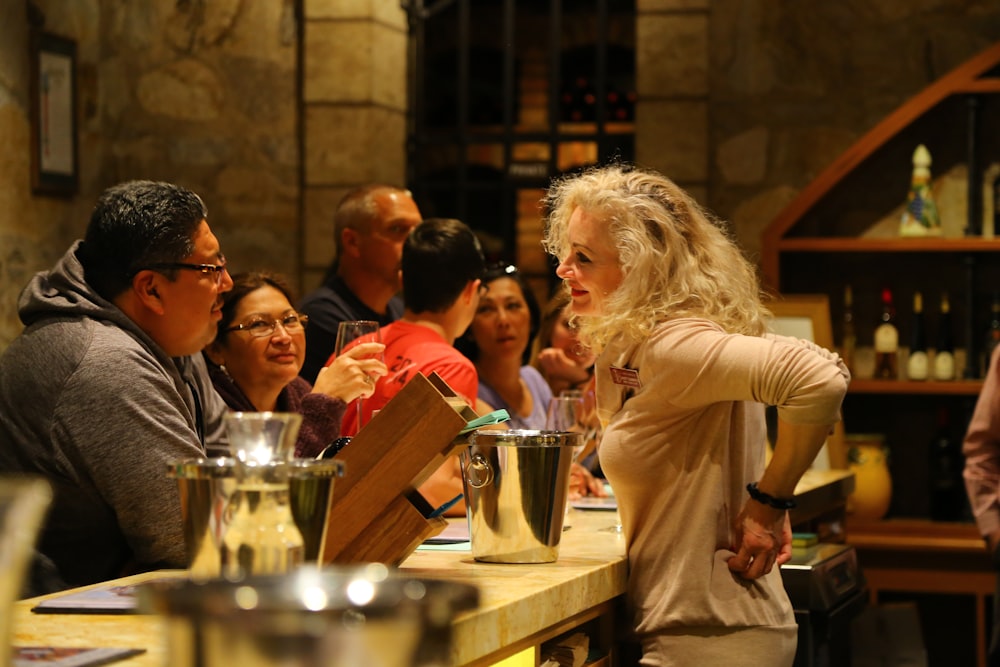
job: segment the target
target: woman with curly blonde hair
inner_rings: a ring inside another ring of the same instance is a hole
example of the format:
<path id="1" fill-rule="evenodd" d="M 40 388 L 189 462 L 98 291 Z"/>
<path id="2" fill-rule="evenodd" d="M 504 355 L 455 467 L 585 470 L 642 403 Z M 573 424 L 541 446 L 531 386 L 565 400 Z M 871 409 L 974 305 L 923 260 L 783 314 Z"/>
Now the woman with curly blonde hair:
<path id="1" fill-rule="evenodd" d="M 600 451 L 602 466 L 618 500 L 630 567 L 628 595 L 635 637 L 642 649 L 641 665 L 792 665 L 798 628 L 777 567 L 792 556 L 787 510 L 794 505 L 794 488 L 822 446 L 838 415 L 850 376 L 838 356 L 808 342 L 768 333 L 768 316 L 754 269 L 721 226 L 672 181 L 654 172 L 614 164 L 567 177 L 553 185 L 547 197 L 550 212 L 544 245 L 559 261 L 557 272 L 569 293 L 582 340 L 601 354 L 595 364 L 598 410 L 604 430 Z M 777 405 L 779 427 L 772 458 L 765 464 L 767 445 L 764 406 Z"/>

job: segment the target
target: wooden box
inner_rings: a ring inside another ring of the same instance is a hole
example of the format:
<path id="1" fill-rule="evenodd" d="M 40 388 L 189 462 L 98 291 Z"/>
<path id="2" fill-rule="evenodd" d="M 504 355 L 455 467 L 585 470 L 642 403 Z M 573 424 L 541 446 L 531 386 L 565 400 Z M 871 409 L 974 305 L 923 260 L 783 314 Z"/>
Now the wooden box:
<path id="1" fill-rule="evenodd" d="M 447 523 L 442 517 L 424 518 L 432 509 L 416 490 L 446 459 L 461 442 L 455 439 L 476 414 L 435 374 L 432 381 L 418 373 L 336 456 L 345 463 L 345 475 L 335 483 L 329 514 L 326 539 L 321 558 L 323 562 L 341 564 L 375 562 L 397 565 L 413 552 L 420 543 L 442 531 Z"/>

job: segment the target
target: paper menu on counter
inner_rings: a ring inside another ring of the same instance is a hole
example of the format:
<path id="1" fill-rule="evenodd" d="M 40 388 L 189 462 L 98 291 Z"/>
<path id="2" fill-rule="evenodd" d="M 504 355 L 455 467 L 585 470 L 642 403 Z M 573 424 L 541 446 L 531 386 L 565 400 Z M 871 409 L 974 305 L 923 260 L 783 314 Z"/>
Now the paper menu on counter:
<path id="1" fill-rule="evenodd" d="M 13 647 L 13 667 L 28 667 L 36 665 L 50 665 L 60 667 L 89 667 L 99 665 L 103 665 L 143 653 L 147 649 L 127 648 L 93 648 L 79 647 L 75 648 L 61 647 Z"/>
<path id="2" fill-rule="evenodd" d="M 599 510 L 612 511 L 617 510 L 617 499 L 613 496 L 603 497 L 588 496 L 570 501 L 570 505 L 575 509 L 588 510 Z"/>
<path id="3" fill-rule="evenodd" d="M 40 601 L 31 611 L 40 614 L 131 614 L 138 613 L 136 591 L 137 587 L 142 584 L 134 585 L 103 585 L 52 596 Z M 147 583 L 158 581 L 169 581 L 169 579 L 150 579 Z"/>

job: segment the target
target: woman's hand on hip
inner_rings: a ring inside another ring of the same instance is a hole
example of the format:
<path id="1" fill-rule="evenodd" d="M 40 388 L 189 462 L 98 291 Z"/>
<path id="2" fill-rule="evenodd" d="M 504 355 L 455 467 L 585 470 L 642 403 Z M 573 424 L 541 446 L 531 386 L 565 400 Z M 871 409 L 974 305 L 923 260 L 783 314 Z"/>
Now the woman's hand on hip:
<path id="1" fill-rule="evenodd" d="M 756 579 L 769 573 L 775 565 L 780 565 L 790 560 L 792 535 L 790 522 L 787 511 L 774 509 L 754 500 L 748 500 L 735 520 L 734 531 L 735 542 L 732 548 L 736 554 L 728 560 L 729 569 L 744 579 Z"/>

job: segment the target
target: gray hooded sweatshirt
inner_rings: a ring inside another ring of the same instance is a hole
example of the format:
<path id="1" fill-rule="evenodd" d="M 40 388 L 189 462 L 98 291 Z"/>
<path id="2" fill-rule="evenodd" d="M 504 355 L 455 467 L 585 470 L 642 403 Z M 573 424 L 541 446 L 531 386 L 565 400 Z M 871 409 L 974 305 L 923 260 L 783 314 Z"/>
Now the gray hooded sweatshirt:
<path id="1" fill-rule="evenodd" d="M 163 567 L 185 567 L 187 563 L 177 485 L 167 474 L 169 461 L 204 456 L 204 442 L 220 442 L 225 406 L 212 387 L 201 354 L 172 359 L 123 312 L 89 288 L 76 255 L 78 241 L 50 271 L 37 273 L 19 296 L 19 315 L 26 328 L 0 358 L 0 474 L 40 474 L 51 482 L 55 495 L 37 549 L 54 562 L 64 583 L 75 586 L 106 580 L 126 573 Z"/>

